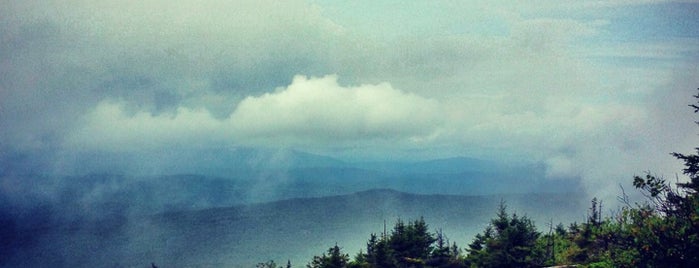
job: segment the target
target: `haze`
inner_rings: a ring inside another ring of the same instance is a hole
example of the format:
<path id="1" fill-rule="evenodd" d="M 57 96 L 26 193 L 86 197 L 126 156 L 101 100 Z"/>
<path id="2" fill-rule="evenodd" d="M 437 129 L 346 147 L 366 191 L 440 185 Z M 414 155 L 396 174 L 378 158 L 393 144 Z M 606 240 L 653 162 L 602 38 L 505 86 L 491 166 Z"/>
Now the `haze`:
<path id="1" fill-rule="evenodd" d="M 673 178 L 682 166 L 668 153 L 692 151 L 698 141 L 689 104 L 699 84 L 699 3 L 692 1 L 541 1 L 522 3 L 511 1 L 413 1 L 26 1 L 0 0 L 0 196 L 15 203 L 32 203 L 30 196 L 53 196 L 55 188 L 79 177 L 94 174 L 113 174 L 141 180 L 163 175 L 190 174 L 241 178 L 222 159 L 251 149 L 258 153 L 237 159 L 255 168 L 255 190 L 284 188 L 289 168 L 335 162 L 337 166 L 376 167 L 381 163 L 410 163 L 438 159 L 476 159 L 509 167 L 525 167 L 541 179 L 557 185 L 580 185 L 583 194 L 614 202 L 622 184 L 629 187 L 633 175 L 647 171 Z M 51 183 L 35 184 L 32 176 L 55 176 Z M 291 195 L 273 195 L 251 201 L 273 200 Z M 342 192 L 325 189 L 316 196 Z M 256 172 L 268 164 L 272 171 Z M 443 187 L 424 190 L 439 193 Z M 96 190 L 85 201 L 100 195 Z"/>

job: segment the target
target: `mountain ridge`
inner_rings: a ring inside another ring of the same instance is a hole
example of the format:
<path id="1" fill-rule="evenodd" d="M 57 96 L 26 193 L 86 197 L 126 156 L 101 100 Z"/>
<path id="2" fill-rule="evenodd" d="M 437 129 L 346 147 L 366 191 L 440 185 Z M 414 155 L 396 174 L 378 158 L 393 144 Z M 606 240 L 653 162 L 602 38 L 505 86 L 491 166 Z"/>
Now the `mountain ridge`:
<path id="1" fill-rule="evenodd" d="M 406 193 L 390 189 L 373 189 L 349 194 L 321 197 L 299 198 L 254 204 L 196 210 L 163 212 L 149 216 L 118 215 L 102 220 L 73 223 L 72 229 L 54 228 L 43 230 L 43 234 L 8 260 L 3 267 L 23 266 L 105 266 L 138 267 L 154 262 L 165 267 L 211 267 L 224 265 L 231 267 L 252 267 L 256 263 L 272 259 L 280 261 L 291 260 L 294 266 L 303 266 L 314 255 L 324 251 L 335 242 L 341 242 L 348 252 L 356 252 L 364 245 L 369 234 L 381 232 L 384 222 L 391 224 L 397 219 L 413 219 L 424 217 L 433 232 L 438 228 L 463 247 L 482 229 L 495 214 L 502 196 L 474 196 Z M 528 215 L 541 224 L 551 219 L 566 222 L 585 216 L 572 214 L 584 210 L 583 195 L 541 193 L 537 194 L 510 195 L 505 201 L 514 210 Z M 92 248 L 103 249 L 94 255 L 85 255 Z"/>
<path id="2" fill-rule="evenodd" d="M 293 149 L 279 149 L 244 147 L 230 147 L 226 148 L 215 148 L 178 150 L 176 154 L 171 152 L 177 148 L 158 151 L 140 151 L 136 153 L 130 153 L 114 151 L 72 152 L 35 151 L 20 153 L 5 152 L 0 155 L 0 159 L 6 164 L 0 168 L 0 175 L 9 175 L 13 174 L 26 175 L 37 174 L 67 176 L 83 176 L 91 174 L 121 174 L 129 176 L 153 176 L 187 174 L 195 174 L 219 177 L 229 177 L 237 173 L 244 173 L 256 170 L 284 170 L 298 168 L 356 168 L 400 174 L 411 173 L 455 173 L 478 170 L 488 170 L 507 169 L 530 166 L 530 164 L 517 164 L 486 160 L 464 156 L 442 157 L 420 160 L 391 160 L 351 161 L 331 156 L 311 153 Z"/>

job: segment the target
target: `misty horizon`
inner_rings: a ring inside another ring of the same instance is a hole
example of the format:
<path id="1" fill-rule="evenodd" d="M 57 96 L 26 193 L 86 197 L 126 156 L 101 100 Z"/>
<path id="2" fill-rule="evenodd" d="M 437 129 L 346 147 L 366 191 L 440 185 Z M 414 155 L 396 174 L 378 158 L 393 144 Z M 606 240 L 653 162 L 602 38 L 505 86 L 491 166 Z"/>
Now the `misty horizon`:
<path id="1" fill-rule="evenodd" d="M 153 223 L 150 217 L 159 213 L 203 210 L 307 198 L 331 198 L 384 188 L 422 198 L 431 195 L 479 196 L 485 198 L 506 195 L 525 196 L 571 194 L 571 203 L 599 198 L 610 211 L 620 206 L 619 195 L 631 194 L 633 176 L 648 173 L 683 182 L 682 164 L 670 154 L 691 152 L 699 141 L 689 105 L 699 83 L 699 3 L 688 1 L 540 1 L 535 4 L 506 1 L 426 1 L 422 2 L 293 0 L 287 1 L 84 1 L 5 1 L 0 10 L 0 221 L 8 226 L 2 233 L 14 239 L 0 257 L 34 256 L 42 238 L 59 244 L 80 237 L 94 246 L 102 233 L 124 243 L 106 258 L 145 253 L 128 250 L 127 240 L 152 226 L 166 241 L 169 230 L 190 230 L 177 221 Z M 176 249 L 183 240 L 169 244 Z"/>
<path id="2" fill-rule="evenodd" d="M 666 153 L 691 149 L 697 138 L 690 133 L 691 112 L 684 108 L 698 82 L 693 70 L 697 59 L 696 4 L 679 1 L 606 3 L 548 2 L 535 6 L 510 3 L 419 3 L 397 6 L 387 3 L 361 4 L 298 0 L 283 3 L 250 1 L 191 3 L 130 2 L 119 5 L 104 3 L 53 3 L 44 5 L 10 1 L 2 13 L 2 64 L 0 100 L 0 158 L 3 174 L 11 173 L 14 162 L 29 167 L 48 167 L 48 172 L 61 173 L 64 164 L 71 168 L 70 156 L 92 152 L 125 153 L 157 152 L 168 154 L 204 149 L 245 147 L 295 150 L 355 161 L 436 159 L 462 156 L 504 162 L 540 162 L 547 166 L 547 177 L 581 177 L 586 190 L 599 197 L 614 198 L 619 183 L 627 183 L 630 175 L 649 170 L 670 176 L 680 165 Z M 145 164 L 159 159 L 140 159 Z"/>

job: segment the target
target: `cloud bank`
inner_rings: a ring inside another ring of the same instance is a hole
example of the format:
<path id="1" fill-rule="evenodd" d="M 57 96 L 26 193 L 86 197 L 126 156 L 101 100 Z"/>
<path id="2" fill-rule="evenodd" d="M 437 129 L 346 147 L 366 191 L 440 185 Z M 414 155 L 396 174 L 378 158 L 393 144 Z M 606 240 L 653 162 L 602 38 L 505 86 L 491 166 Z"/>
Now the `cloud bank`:
<path id="1" fill-rule="evenodd" d="M 505 161 L 545 163 L 550 177 L 581 177 L 591 192 L 616 192 L 617 185 L 636 173 L 651 169 L 671 177 L 679 165 L 667 154 L 673 151 L 687 152 L 698 143 L 693 115 L 687 106 L 699 81 L 695 73 L 699 59 L 698 4 L 684 1 L 614 1 L 586 3 L 575 1 L 543 1 L 536 5 L 496 1 L 402 3 L 398 8 L 393 1 L 338 3 L 314 1 L 216 1 L 198 4 L 187 1 L 130 1 L 114 3 L 5 1 L 0 14 L 0 157 L 5 174 L 22 165 L 25 171 L 54 164 L 61 158 L 58 152 L 95 151 L 130 152 L 241 146 L 284 147 L 350 159 L 422 159 L 465 155 Z"/>
<path id="2" fill-rule="evenodd" d="M 122 150 L 154 149 L 171 146 L 182 147 L 215 144 L 221 146 L 246 145 L 250 146 L 275 145 L 283 147 L 294 146 L 336 146 L 380 140 L 395 142 L 420 142 L 435 136 L 442 124 L 439 102 L 393 89 L 389 83 L 344 87 L 338 84 L 336 74 L 318 78 L 295 77 L 289 86 L 258 96 L 251 96 L 242 100 L 228 117 L 218 118 L 205 109 L 193 109 L 182 107 L 171 113 L 155 114 L 144 111 L 129 113 L 123 103 L 101 102 L 86 118 L 85 125 L 72 133 L 64 146 L 70 148 L 81 148 L 85 150 Z"/>

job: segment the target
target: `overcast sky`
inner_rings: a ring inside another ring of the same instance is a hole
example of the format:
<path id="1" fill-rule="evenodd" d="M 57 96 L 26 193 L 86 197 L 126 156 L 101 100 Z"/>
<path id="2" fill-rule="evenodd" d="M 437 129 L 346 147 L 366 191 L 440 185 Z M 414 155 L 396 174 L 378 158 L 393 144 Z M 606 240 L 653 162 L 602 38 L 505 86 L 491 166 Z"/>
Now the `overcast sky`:
<path id="1" fill-rule="evenodd" d="M 243 146 L 293 149 L 348 159 L 418 159 L 465 156 L 498 160 L 544 162 L 551 177 L 582 176 L 588 189 L 612 188 L 647 169 L 672 178 L 680 165 L 668 154 L 673 151 L 688 152 L 699 143 L 694 113 L 687 107 L 699 84 L 699 4 L 695 1 L 560 1 L 204 1 L 0 1 L 0 150 L 4 156 L 40 151 L 123 152 L 157 151 L 166 148 L 221 148 Z"/>

